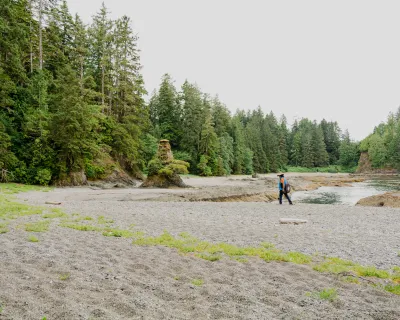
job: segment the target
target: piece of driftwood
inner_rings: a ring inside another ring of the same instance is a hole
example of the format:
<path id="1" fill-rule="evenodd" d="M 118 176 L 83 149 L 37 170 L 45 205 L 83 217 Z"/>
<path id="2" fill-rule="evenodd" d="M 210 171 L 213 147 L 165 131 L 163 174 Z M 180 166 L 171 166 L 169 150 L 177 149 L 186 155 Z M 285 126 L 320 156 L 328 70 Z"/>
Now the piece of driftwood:
<path id="1" fill-rule="evenodd" d="M 300 219 L 286 218 L 282 218 L 279 220 L 280 224 L 295 224 L 295 225 L 307 223 L 309 221 Z"/>
<path id="2" fill-rule="evenodd" d="M 45 204 L 56 205 L 61 205 L 61 202 L 52 202 L 46 201 Z"/>

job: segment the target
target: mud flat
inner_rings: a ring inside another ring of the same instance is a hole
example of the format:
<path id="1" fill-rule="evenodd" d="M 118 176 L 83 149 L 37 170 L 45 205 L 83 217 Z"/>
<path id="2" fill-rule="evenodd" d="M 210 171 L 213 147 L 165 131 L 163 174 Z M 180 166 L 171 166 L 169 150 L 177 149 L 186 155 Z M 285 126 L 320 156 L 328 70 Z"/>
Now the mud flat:
<path id="1" fill-rule="evenodd" d="M 133 245 L 131 238 L 105 236 L 99 231 L 82 231 L 63 227 L 63 217 L 51 219 L 48 232 L 34 233 L 40 242 L 28 242 L 24 224 L 40 220 L 39 216 L 24 216 L 10 223 L 8 232 L 0 235 L 0 289 L 1 319 L 87 319 L 355 319 L 400 319 L 400 296 L 366 284 L 345 283 L 340 276 L 317 272 L 309 265 L 301 265 L 288 262 L 267 262 L 257 257 L 248 257 L 246 262 L 237 261 L 225 255 L 218 261 L 203 260 L 191 253 L 180 253 L 175 249 L 159 245 L 149 246 Z M 175 236 L 184 232 L 211 243 L 224 243 L 239 246 L 258 246 L 262 241 L 273 244 L 282 251 L 295 251 L 312 255 L 317 259 L 326 255 L 349 259 L 358 263 L 387 269 L 400 264 L 400 236 L 398 230 L 400 215 L 398 209 L 309 205 L 281 206 L 269 203 L 243 202 L 232 203 L 204 202 L 171 202 L 149 201 L 149 197 L 167 196 L 171 192 L 176 196 L 176 190 L 148 190 L 132 195 L 132 190 L 56 189 L 50 192 L 31 192 L 18 195 L 19 202 L 61 209 L 80 224 L 89 225 L 105 221 L 110 228 L 135 232 L 145 232 L 146 236 L 158 236 L 166 230 Z M 305 225 L 279 225 L 279 218 L 295 218 L 308 220 Z M 60 206 L 44 205 L 49 199 L 61 202 Z M 331 291 L 335 295 L 326 297 L 322 293 Z M 228 185 L 235 182 L 227 179 L 223 181 Z M 208 180 L 209 188 L 214 180 Z M 141 197 L 147 201 L 137 201 Z"/>

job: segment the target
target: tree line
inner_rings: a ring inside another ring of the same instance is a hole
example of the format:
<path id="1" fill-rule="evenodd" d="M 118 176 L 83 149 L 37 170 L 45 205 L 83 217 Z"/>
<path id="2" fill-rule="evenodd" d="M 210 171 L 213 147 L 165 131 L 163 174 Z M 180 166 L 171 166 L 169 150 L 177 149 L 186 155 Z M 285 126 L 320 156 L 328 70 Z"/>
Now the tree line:
<path id="1" fill-rule="evenodd" d="M 360 142 L 360 152 L 368 152 L 369 159 L 373 168 L 389 168 L 400 169 L 400 106 L 396 113 L 390 113 L 386 122 L 380 124 L 374 128 L 373 133 Z"/>
<path id="2" fill-rule="evenodd" d="M 290 129 L 285 118 L 277 119 L 273 113 L 264 114 L 261 108 L 251 111 L 238 110 L 233 116 L 220 99 L 204 93 L 194 84 L 187 81 L 178 89 L 169 75 L 164 75 L 159 88 L 146 103 L 146 91 L 141 71 L 140 54 L 137 43 L 138 38 L 127 15 L 112 21 L 104 4 L 93 17 L 91 24 L 85 25 L 78 15 L 72 16 L 65 1 L 51 0 L 0 0 L 0 162 L 1 178 L 26 183 L 46 184 L 58 181 L 70 182 L 74 173 L 85 173 L 88 178 L 100 178 L 113 167 L 120 167 L 136 177 L 147 170 L 147 165 L 156 152 L 159 138 L 169 139 L 176 158 L 190 163 L 190 172 L 203 175 L 217 175 L 261 173 L 283 170 L 290 166 L 319 167 L 338 164 L 348 167 L 356 165 L 358 157 L 358 147 L 347 134 L 343 134 L 336 122 L 317 122 L 304 119 L 296 121 Z"/>
<path id="3" fill-rule="evenodd" d="M 214 97 L 202 92 L 196 84 L 186 81 L 179 90 L 175 87 L 174 82 L 167 73 L 162 79 L 159 89 L 152 94 L 149 104 L 151 127 L 151 133 L 152 137 L 169 139 L 175 152 L 175 157 L 190 163 L 192 172 L 207 175 L 249 174 L 254 172 L 261 173 L 284 171 L 290 166 L 298 166 L 310 168 L 340 165 L 349 168 L 356 166 L 359 158 L 358 145 L 351 140 L 347 131 L 343 133 L 336 122 L 330 122 L 323 120 L 319 123 L 305 118 L 297 121 L 289 128 L 286 117 L 277 118 L 272 111 L 265 115 L 260 107 L 253 111 L 237 110 L 233 116 L 227 107 L 219 100 L 218 96 Z"/>

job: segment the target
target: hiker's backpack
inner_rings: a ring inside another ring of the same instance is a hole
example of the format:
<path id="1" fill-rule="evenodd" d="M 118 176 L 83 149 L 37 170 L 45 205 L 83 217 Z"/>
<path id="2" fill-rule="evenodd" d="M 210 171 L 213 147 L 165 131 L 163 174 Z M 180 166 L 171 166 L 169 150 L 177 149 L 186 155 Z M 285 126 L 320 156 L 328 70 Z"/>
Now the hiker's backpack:
<path id="1" fill-rule="evenodd" d="M 284 192 L 286 193 L 290 193 L 291 189 L 291 188 L 290 184 L 286 181 L 286 183 L 284 187 Z"/>

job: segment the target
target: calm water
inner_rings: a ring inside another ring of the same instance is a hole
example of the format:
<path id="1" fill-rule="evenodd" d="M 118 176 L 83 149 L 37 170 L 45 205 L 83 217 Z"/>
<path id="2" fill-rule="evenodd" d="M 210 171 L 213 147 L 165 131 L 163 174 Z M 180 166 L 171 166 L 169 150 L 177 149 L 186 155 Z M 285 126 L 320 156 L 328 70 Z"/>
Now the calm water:
<path id="1" fill-rule="evenodd" d="M 304 203 L 323 204 L 329 204 L 354 205 L 361 199 L 367 197 L 384 193 L 390 191 L 396 191 L 400 190 L 400 177 L 381 177 L 376 179 L 360 183 L 354 183 L 352 187 L 322 187 L 317 190 L 311 191 L 297 192 L 293 193 L 292 198 L 295 201 Z"/>

